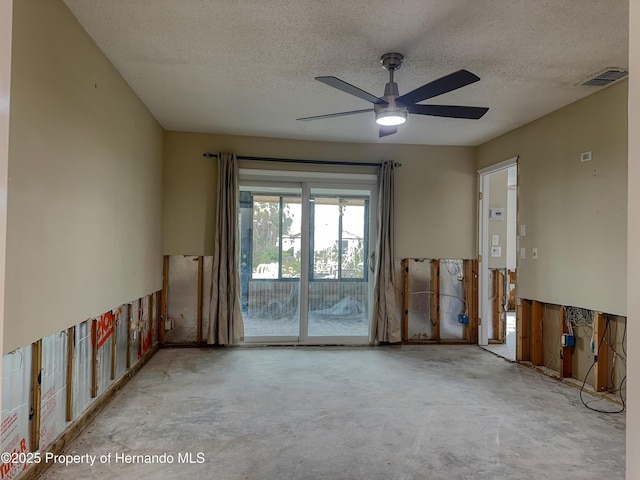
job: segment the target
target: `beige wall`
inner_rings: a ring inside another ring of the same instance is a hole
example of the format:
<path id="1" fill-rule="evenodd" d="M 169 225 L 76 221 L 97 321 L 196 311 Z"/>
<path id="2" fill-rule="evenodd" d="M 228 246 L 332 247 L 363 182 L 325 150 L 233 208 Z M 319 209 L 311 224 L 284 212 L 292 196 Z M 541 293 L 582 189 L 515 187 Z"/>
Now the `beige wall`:
<path id="1" fill-rule="evenodd" d="M 628 218 L 628 275 L 627 279 L 628 319 L 628 364 L 636 366 L 629 370 L 627 383 L 628 387 L 626 423 L 627 447 L 626 451 L 627 479 L 634 480 L 640 477 L 640 455 L 637 454 L 640 443 L 640 370 L 637 366 L 640 365 L 640 350 L 636 346 L 640 338 L 640 247 L 640 217 L 638 213 L 640 209 L 640 137 L 638 133 L 640 129 L 640 4 L 636 1 L 630 1 L 629 53 L 630 63 L 629 96 L 629 168 L 628 183 L 629 187 Z"/>
<path id="2" fill-rule="evenodd" d="M 518 263 L 518 293 L 520 297 L 551 303 L 576 306 L 622 315 L 626 313 L 626 290 L 627 134 L 627 82 L 623 81 L 478 147 L 478 167 L 482 168 L 519 154 L 519 185 L 518 206 L 519 224 L 526 224 L 526 236 L 519 238 L 520 246 L 527 248 L 527 258 Z M 593 150 L 593 161 L 580 163 L 580 153 Z M 532 247 L 538 248 L 538 260 L 531 260 Z"/>
<path id="3" fill-rule="evenodd" d="M 2 345 L 4 334 L 5 269 L 6 263 L 6 219 L 7 215 L 6 202 L 6 196 L 8 180 L 8 151 L 9 129 L 10 95 L 11 61 L 12 17 L 12 0 L 0 3 L 0 371 L 2 371 Z M 0 375 L 0 412 L 2 409 L 2 379 Z"/>
<path id="4" fill-rule="evenodd" d="M 471 258 L 475 256 L 476 179 L 474 149 L 470 147 L 451 147 L 408 145 L 334 143 L 176 132 L 166 132 L 164 140 L 164 254 L 212 255 L 215 194 L 216 160 L 202 157 L 203 152 L 233 151 L 238 155 L 289 158 L 375 162 L 390 159 L 402 163 L 402 167 L 396 170 L 395 197 L 396 257 Z M 264 162 L 251 162 L 254 169 L 269 166 Z M 302 166 L 288 164 L 289 169 L 301 170 Z M 373 169 L 357 167 L 361 171 L 371 173 Z"/>
<path id="5" fill-rule="evenodd" d="M 20 0 L 14 4 L 11 110 L 10 119 L 6 303 L 5 308 L 4 353 L 161 288 L 162 264 L 161 252 L 162 232 L 162 129 L 60 0 Z"/>

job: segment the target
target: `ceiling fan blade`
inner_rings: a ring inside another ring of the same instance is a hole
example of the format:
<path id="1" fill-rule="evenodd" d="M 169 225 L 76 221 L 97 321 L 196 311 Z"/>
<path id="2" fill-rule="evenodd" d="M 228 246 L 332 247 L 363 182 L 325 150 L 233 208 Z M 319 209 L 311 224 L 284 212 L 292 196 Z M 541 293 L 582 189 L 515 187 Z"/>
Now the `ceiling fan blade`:
<path id="1" fill-rule="evenodd" d="M 368 112 L 373 112 L 373 109 L 364 109 L 362 110 L 358 110 L 342 112 L 322 115 L 307 117 L 299 118 L 296 120 L 304 121 L 308 121 L 322 119 L 337 117 L 350 115 Z"/>
<path id="2" fill-rule="evenodd" d="M 426 115 L 442 117 L 468 119 L 479 119 L 490 109 L 485 107 L 462 106 L 446 105 L 410 105 L 408 108 L 409 112 L 413 114 Z"/>
<path id="3" fill-rule="evenodd" d="M 380 138 L 397 133 L 397 127 L 381 126 L 379 132 L 379 136 Z"/>
<path id="4" fill-rule="evenodd" d="M 408 106 L 427 99 L 447 93 L 480 80 L 478 76 L 466 70 L 462 69 L 433 81 L 422 86 L 397 98 L 398 101 Z"/>
<path id="5" fill-rule="evenodd" d="M 387 102 L 359 88 L 332 76 L 321 76 L 319 77 L 315 77 L 315 79 L 330 86 L 375 104 L 387 104 Z"/>

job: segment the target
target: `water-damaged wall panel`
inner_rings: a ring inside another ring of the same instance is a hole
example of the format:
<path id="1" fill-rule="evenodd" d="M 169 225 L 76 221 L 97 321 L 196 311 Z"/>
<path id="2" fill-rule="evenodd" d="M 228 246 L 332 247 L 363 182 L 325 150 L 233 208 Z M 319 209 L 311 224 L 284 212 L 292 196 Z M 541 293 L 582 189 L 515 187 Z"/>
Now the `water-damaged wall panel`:
<path id="1" fill-rule="evenodd" d="M 205 256 L 203 259 L 203 282 L 202 293 L 203 297 L 202 308 L 202 320 L 203 324 L 202 328 L 203 336 L 203 341 L 206 342 L 207 340 L 209 325 L 209 319 L 211 288 L 211 280 L 213 268 L 213 256 Z"/>
<path id="2" fill-rule="evenodd" d="M 150 315 L 151 333 L 151 345 L 155 345 L 158 341 L 158 321 L 159 303 L 160 297 L 157 292 L 156 292 L 151 295 L 152 302 Z"/>
<path id="3" fill-rule="evenodd" d="M 402 324 L 404 325 L 404 279 L 403 259 L 397 258 L 394 261 L 395 289 L 396 295 L 396 303 L 398 310 L 398 314 Z M 370 302 L 369 311 L 372 311 L 373 295 L 370 295 Z M 402 327 L 404 330 L 404 326 Z"/>
<path id="4" fill-rule="evenodd" d="M 141 307 L 140 320 L 141 324 L 140 347 L 140 355 L 144 356 L 150 348 L 152 344 L 151 314 L 149 307 L 150 305 L 150 296 L 144 296 L 141 301 Z"/>
<path id="5" fill-rule="evenodd" d="M 92 374 L 92 354 L 91 331 L 91 321 L 89 320 L 78 324 L 75 329 L 75 345 L 73 361 L 73 406 L 74 418 L 78 418 L 94 400 L 91 396 Z"/>
<path id="6" fill-rule="evenodd" d="M 558 372 L 561 364 L 560 355 L 561 348 L 560 310 L 560 306 L 551 304 L 544 304 L 542 311 L 542 321 L 543 365 L 548 368 Z M 579 337 L 583 337 L 583 332 L 578 332 Z M 584 340 L 577 340 L 581 343 Z"/>
<path id="7" fill-rule="evenodd" d="M 140 328 L 141 316 L 140 301 L 136 300 L 131 303 L 131 313 L 129 325 L 129 334 L 130 338 L 129 353 L 131 362 L 129 366 L 133 366 L 138 361 L 140 349 Z"/>
<path id="8" fill-rule="evenodd" d="M 127 365 L 127 337 L 129 334 L 129 304 L 124 304 L 119 307 L 120 312 L 116 321 L 116 378 L 118 378 L 126 371 Z"/>
<path id="9" fill-rule="evenodd" d="M 98 396 L 105 392 L 110 387 L 113 382 L 111 378 L 111 363 L 112 342 L 116 339 L 112 333 L 98 348 Z"/>
<path id="10" fill-rule="evenodd" d="M 433 295 L 432 293 L 433 289 L 431 283 L 431 265 L 429 260 L 425 259 L 409 259 L 409 294 L 408 337 L 409 341 L 427 340 L 432 338 L 432 328 L 430 316 L 430 307 Z"/>
<path id="11" fill-rule="evenodd" d="M 459 315 L 466 312 L 465 304 L 464 279 L 463 261 L 458 259 L 444 259 L 440 261 L 440 337 L 443 339 L 451 339 L 462 340 L 464 337 L 464 325 L 459 322 Z"/>
<path id="12" fill-rule="evenodd" d="M 41 399 L 40 426 L 40 451 L 44 451 L 66 428 L 66 399 L 67 345 L 68 337 L 66 331 L 53 334 L 42 339 Z"/>
<path id="13" fill-rule="evenodd" d="M 167 343 L 195 343 L 197 338 L 197 323 L 198 268 L 198 256 L 169 256 L 169 265 L 168 293 L 167 302 L 167 316 L 172 324 L 172 329 L 166 331 L 166 337 Z"/>
<path id="14" fill-rule="evenodd" d="M 2 452 L 17 453 L 29 451 L 29 427 L 31 375 L 31 344 L 3 356 L 2 375 L 2 404 L 0 438 L 0 444 Z M 25 462 L 7 463 L 0 461 L 0 471 L 2 480 L 13 479 L 27 467 Z"/>

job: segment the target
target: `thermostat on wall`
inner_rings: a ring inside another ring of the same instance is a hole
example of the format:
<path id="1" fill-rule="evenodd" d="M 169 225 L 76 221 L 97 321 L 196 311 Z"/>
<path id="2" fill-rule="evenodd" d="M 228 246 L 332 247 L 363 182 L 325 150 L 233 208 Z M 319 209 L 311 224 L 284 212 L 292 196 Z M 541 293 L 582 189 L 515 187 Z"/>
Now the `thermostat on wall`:
<path id="1" fill-rule="evenodd" d="M 490 208 L 490 216 L 489 214 L 490 219 L 497 220 L 503 220 L 504 216 L 504 208 Z"/>

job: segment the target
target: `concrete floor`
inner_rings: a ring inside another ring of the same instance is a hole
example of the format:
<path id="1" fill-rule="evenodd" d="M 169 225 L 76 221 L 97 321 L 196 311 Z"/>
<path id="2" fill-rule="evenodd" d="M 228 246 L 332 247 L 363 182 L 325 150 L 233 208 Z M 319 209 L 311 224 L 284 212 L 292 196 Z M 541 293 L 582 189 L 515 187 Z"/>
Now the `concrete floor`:
<path id="1" fill-rule="evenodd" d="M 241 480 L 328 479 L 521 480 L 547 478 L 570 480 L 624 480 L 625 416 L 594 413 L 581 405 L 577 390 L 473 346 L 433 346 L 326 348 L 294 347 L 279 348 L 167 349 L 159 351 L 69 448 L 66 453 L 98 455 L 95 465 L 53 466 L 42 479 L 115 478 L 121 479 L 176 478 Z M 115 454 L 141 455 L 169 453 L 174 456 L 174 464 L 115 464 Z M 188 452 L 205 463 L 179 464 L 178 452 Z M 112 455 L 111 463 L 99 463 L 99 455 Z"/>

